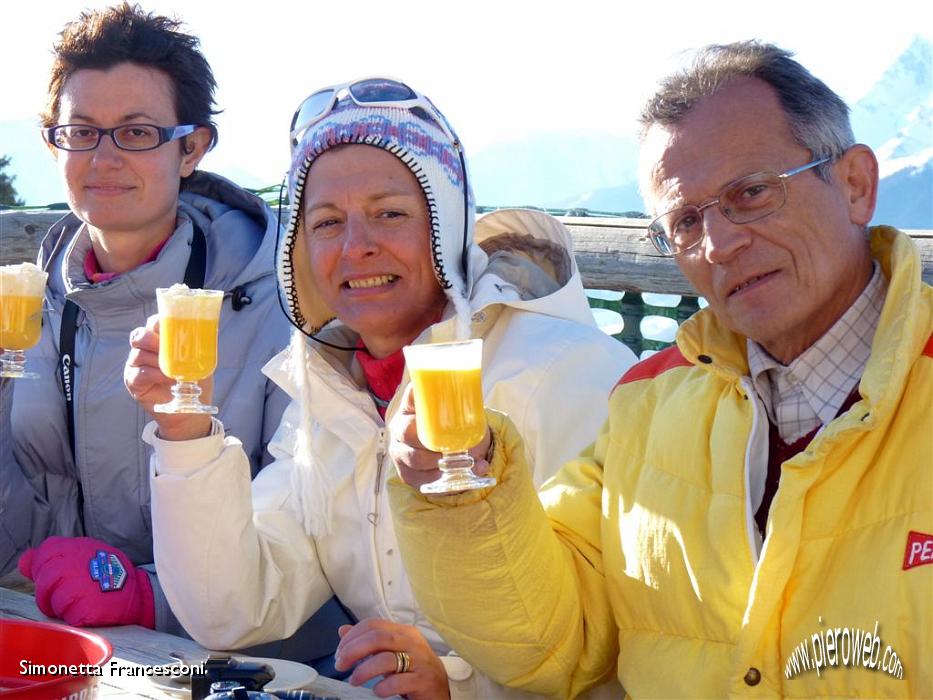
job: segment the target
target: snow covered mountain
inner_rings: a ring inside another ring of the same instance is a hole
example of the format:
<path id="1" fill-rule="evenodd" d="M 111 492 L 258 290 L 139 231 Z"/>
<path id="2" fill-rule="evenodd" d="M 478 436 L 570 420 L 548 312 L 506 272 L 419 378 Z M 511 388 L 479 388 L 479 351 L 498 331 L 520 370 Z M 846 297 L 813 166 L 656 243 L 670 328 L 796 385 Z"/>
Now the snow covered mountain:
<path id="1" fill-rule="evenodd" d="M 888 149 L 888 157 L 899 157 L 933 146 L 933 46 L 930 41 L 918 36 L 914 40 L 869 92 L 852 107 L 851 118 L 856 138 L 874 148 L 881 159 L 881 150 Z"/>
<path id="2" fill-rule="evenodd" d="M 917 36 L 909 47 L 885 73 L 872 90 L 852 108 L 852 120 L 856 138 L 872 147 L 878 156 L 881 179 L 878 206 L 874 219 L 877 223 L 890 223 L 907 228 L 933 228 L 933 44 Z"/>
<path id="3" fill-rule="evenodd" d="M 531 203 L 556 208 L 583 208 L 604 212 L 646 211 L 636 185 L 637 148 L 634 139 L 591 132 L 560 132 L 497 145 L 472 157 L 472 172 L 478 203 L 489 205 L 522 205 Z M 851 116 L 856 139 L 871 146 L 879 157 L 881 181 L 875 221 L 907 228 L 933 228 L 933 57 L 933 46 L 930 41 L 918 36 L 866 95 L 852 107 Z"/>
<path id="4" fill-rule="evenodd" d="M 594 193 L 605 188 L 629 187 L 624 195 L 611 198 L 607 203 L 615 207 L 606 211 L 640 210 L 643 206 L 635 184 L 636 177 L 637 145 L 632 138 L 587 130 L 540 134 L 518 141 L 499 144 L 481 151 L 470 158 L 470 169 L 476 202 L 489 206 L 517 206 L 530 205 L 565 208 L 584 207 L 595 210 L 602 208 L 588 201 L 591 196 L 575 194 L 581 192 Z"/>

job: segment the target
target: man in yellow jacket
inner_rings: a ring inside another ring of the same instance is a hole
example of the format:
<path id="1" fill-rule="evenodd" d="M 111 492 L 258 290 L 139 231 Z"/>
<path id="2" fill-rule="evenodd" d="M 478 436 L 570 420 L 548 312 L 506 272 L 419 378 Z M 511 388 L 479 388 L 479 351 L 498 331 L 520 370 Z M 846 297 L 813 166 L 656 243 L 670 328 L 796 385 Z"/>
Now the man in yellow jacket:
<path id="1" fill-rule="evenodd" d="M 501 683 L 556 697 L 572 697 L 615 674 L 631 696 L 933 697 L 933 290 L 921 281 L 921 260 L 909 237 L 889 227 L 866 228 L 875 208 L 878 162 L 869 148 L 854 142 L 844 102 L 780 48 L 752 42 L 705 48 L 692 68 L 665 81 L 642 114 L 642 187 L 657 216 L 648 231 L 661 253 L 675 256 L 681 271 L 710 304 L 681 327 L 676 346 L 632 367 L 610 396 L 610 418 L 592 445 L 535 494 L 522 459 L 521 439 L 507 417 L 489 412 L 490 432 L 474 452 L 499 483 L 490 489 L 428 499 L 410 487 L 435 479 L 436 458 L 416 440 L 413 405 L 392 424 L 392 453 L 403 481 L 391 485 L 396 530 L 416 595 L 433 623 L 455 650 Z"/>

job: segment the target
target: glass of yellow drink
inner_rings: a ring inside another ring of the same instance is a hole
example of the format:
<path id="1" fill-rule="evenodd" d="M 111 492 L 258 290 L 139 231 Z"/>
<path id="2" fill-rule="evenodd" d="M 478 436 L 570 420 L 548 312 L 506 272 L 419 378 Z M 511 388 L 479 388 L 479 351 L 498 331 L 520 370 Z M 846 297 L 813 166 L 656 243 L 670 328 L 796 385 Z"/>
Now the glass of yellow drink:
<path id="1" fill-rule="evenodd" d="M 25 351 L 38 343 L 41 333 L 42 307 L 48 274 L 31 262 L 0 267 L 0 347 L 3 351 L 0 357 L 0 376 L 15 378 L 37 378 L 37 373 L 25 371 Z"/>
<path id="2" fill-rule="evenodd" d="M 216 369 L 219 320 L 224 291 L 199 289 L 189 289 L 186 285 L 176 284 L 169 288 L 156 289 L 159 315 L 159 365 L 162 372 L 177 381 L 172 388 L 173 399 L 169 403 L 155 405 L 153 410 L 164 413 L 198 413 L 217 414 L 217 407 L 200 402 L 201 387 L 196 383 L 210 376 Z"/>
<path id="3" fill-rule="evenodd" d="M 421 493 L 447 493 L 488 487 L 497 483 L 493 477 L 478 477 L 471 471 L 475 461 L 468 451 L 485 437 L 486 427 L 481 380 L 482 340 L 475 339 L 470 341 L 406 346 L 403 350 L 413 386 L 418 437 L 424 446 L 443 455 L 437 463 L 442 473 L 438 480 L 421 486 Z"/>

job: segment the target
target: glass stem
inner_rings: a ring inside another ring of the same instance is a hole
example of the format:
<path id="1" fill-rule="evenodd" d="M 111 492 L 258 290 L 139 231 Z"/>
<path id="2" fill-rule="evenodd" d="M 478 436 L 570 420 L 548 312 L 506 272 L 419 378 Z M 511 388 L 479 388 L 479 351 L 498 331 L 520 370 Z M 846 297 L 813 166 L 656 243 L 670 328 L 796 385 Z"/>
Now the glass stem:
<path id="1" fill-rule="evenodd" d="M 475 463 L 474 458 L 466 451 L 450 453 L 444 454 L 438 462 L 439 469 L 445 473 L 461 473 L 472 469 Z"/>
<path id="2" fill-rule="evenodd" d="M 5 350 L 0 357 L 0 364 L 2 364 L 2 371 L 0 371 L 0 376 L 15 378 L 22 377 L 26 374 L 25 369 L 26 358 L 25 351 L 21 350 Z"/>
<path id="3" fill-rule="evenodd" d="M 171 391 L 175 400 L 193 403 L 199 403 L 199 398 L 202 392 L 201 388 L 196 382 L 188 381 L 178 381 L 172 386 Z"/>

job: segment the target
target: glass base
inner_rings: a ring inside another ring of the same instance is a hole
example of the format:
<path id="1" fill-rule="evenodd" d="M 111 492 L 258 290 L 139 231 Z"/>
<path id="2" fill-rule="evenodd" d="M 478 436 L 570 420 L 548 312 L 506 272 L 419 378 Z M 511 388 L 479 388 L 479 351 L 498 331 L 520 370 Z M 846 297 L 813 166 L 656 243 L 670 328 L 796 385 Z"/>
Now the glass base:
<path id="1" fill-rule="evenodd" d="M 434 481 L 420 486 L 420 492 L 426 494 L 446 494 L 491 487 L 497 483 L 496 478 L 478 476 L 471 471 L 475 460 L 467 452 L 444 455 L 437 463 L 442 473 L 441 477 Z"/>
<path id="2" fill-rule="evenodd" d="M 5 350 L 0 356 L 0 377 L 19 379 L 34 379 L 40 376 L 34 372 L 27 372 L 25 368 L 26 358 L 24 350 Z"/>
<path id="3" fill-rule="evenodd" d="M 34 372 L 18 371 L 9 370 L 5 368 L 0 369 L 0 378 L 23 379 L 37 379 L 40 375 Z"/>
<path id="4" fill-rule="evenodd" d="M 173 400 L 167 403 L 154 405 L 153 411 L 168 414 L 205 414 L 214 415 L 218 413 L 218 407 L 202 403 L 199 398 L 202 391 L 196 382 L 179 381 L 171 388 Z"/>

